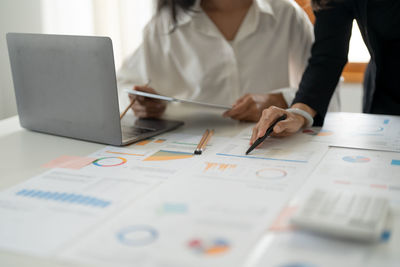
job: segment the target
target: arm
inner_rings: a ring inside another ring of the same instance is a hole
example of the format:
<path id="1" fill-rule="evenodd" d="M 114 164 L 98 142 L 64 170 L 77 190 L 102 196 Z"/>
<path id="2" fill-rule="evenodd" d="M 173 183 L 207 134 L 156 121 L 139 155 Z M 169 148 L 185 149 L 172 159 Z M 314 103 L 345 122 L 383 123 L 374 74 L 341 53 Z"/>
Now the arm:
<path id="1" fill-rule="evenodd" d="M 309 113 L 315 120 L 315 125 L 322 125 L 330 99 L 335 89 L 340 77 L 343 68 L 347 61 L 347 57 L 349 42 L 351 34 L 353 15 L 345 3 L 332 4 L 329 9 L 316 12 L 315 41 L 312 50 L 311 56 L 306 70 L 302 78 L 299 89 L 293 102 L 292 107 L 301 109 Z M 278 123 L 274 128 L 274 135 L 283 136 L 291 135 L 306 125 L 306 119 L 300 115 L 291 113 L 276 107 L 271 107 L 264 111 L 259 121 L 253 130 L 253 134 L 251 139 L 251 143 L 265 134 L 266 130 L 272 122 L 284 114 L 287 114 L 287 119 Z"/>
<path id="2" fill-rule="evenodd" d="M 315 41 L 313 45 L 309 62 L 301 81 L 300 86 L 293 103 L 302 103 L 316 111 L 315 124 L 322 125 L 327 109 L 329 102 L 336 87 L 345 64 L 346 64 L 353 19 L 354 17 L 352 12 L 346 3 L 337 3 L 332 5 L 328 9 L 315 12 L 316 18 L 316 22 L 314 30 L 315 34 Z"/>

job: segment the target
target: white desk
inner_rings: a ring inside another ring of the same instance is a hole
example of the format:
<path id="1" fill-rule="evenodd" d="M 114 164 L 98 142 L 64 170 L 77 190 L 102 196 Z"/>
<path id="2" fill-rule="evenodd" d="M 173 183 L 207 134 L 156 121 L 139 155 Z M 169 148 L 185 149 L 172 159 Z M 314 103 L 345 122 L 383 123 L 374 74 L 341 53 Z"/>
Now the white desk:
<path id="1" fill-rule="evenodd" d="M 7 188 L 24 181 L 36 175 L 45 171 L 41 166 L 49 161 L 62 155 L 67 155 L 86 156 L 104 147 L 105 145 L 45 134 L 29 131 L 20 127 L 18 117 L 17 116 L 0 121 L 0 145 L 3 149 L 3 153 L 0 154 L 0 190 Z M 171 105 L 167 111 L 166 118 L 185 121 L 184 126 L 176 130 L 176 132 L 202 135 L 206 128 L 214 128 L 217 136 L 233 136 L 251 124 L 245 123 L 241 123 L 228 119 L 221 118 L 220 111 L 211 110 L 199 112 L 191 107 Z M 59 262 L 52 260 L 44 260 L 25 255 L 15 253 L 0 251 L 0 267 L 29 266 L 29 267 L 38 266 L 44 267 L 51 266 L 72 266 L 65 263 Z"/>
<path id="2" fill-rule="evenodd" d="M 33 176 L 45 171 L 40 166 L 49 161 L 62 155 L 70 155 L 85 156 L 104 147 L 105 145 L 76 140 L 28 131 L 19 126 L 18 117 L 13 117 L 0 122 L 0 146 L 4 149 L 0 156 L 0 190 L 4 189 L 26 180 Z M 185 133 L 201 135 L 205 128 L 214 128 L 216 131 L 216 135 L 228 137 L 236 135 L 243 129 L 252 124 L 244 123 L 239 123 L 228 119 L 224 119 L 220 116 L 220 112 L 212 111 L 196 111 L 196 108 L 182 107 L 170 107 L 167 113 L 166 117 L 185 121 L 185 125 L 175 131 L 181 133 Z M 52 259 L 42 259 L 16 253 L 0 251 L 0 266 L 39 266 L 43 267 L 52 266 L 71 266 L 73 265 Z M 393 237 L 396 241 L 399 245 L 400 235 L 396 230 Z M 400 249 L 392 246 L 391 250 L 400 251 Z"/>

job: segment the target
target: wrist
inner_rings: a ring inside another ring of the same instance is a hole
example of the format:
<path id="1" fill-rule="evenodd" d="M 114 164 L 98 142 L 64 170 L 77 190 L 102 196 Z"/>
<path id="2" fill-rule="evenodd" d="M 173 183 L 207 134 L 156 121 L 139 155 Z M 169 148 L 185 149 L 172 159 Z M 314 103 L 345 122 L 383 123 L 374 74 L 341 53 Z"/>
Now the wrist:
<path id="1" fill-rule="evenodd" d="M 286 110 L 287 111 L 293 114 L 297 119 L 301 120 L 303 129 L 304 128 L 310 127 L 313 125 L 314 121 L 312 116 L 306 111 L 302 109 L 298 108 L 293 108 L 293 107 Z"/>

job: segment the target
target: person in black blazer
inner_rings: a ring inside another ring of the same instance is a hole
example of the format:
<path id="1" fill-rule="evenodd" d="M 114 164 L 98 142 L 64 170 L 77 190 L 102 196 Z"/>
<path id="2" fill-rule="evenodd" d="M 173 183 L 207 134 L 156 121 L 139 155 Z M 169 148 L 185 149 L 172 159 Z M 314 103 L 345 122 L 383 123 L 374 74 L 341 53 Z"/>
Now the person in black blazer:
<path id="1" fill-rule="evenodd" d="M 400 115 L 400 0 L 312 0 L 313 9 L 316 18 L 314 31 L 315 39 L 312 49 L 311 57 L 290 110 L 286 110 L 275 107 L 271 107 L 263 111 L 263 115 L 253 130 L 252 142 L 264 135 L 268 127 L 279 117 L 286 113 L 287 119 L 280 122 L 274 127 L 274 134 L 278 136 L 285 136 L 293 134 L 303 127 L 312 125 L 322 126 L 330 99 L 336 87 L 347 60 L 353 20 L 356 19 L 365 43 L 371 56 L 365 75 L 364 82 L 363 113 Z"/>

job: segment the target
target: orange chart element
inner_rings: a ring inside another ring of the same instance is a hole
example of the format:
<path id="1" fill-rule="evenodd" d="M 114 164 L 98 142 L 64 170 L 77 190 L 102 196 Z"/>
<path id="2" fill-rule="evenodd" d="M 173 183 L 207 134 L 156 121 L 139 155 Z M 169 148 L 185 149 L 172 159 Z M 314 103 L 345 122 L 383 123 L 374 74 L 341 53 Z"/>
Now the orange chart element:
<path id="1" fill-rule="evenodd" d="M 113 154 L 127 155 L 134 156 L 144 156 L 144 154 L 139 154 L 127 153 L 123 152 L 109 151 L 105 151 L 106 153 Z"/>
<path id="2" fill-rule="evenodd" d="M 209 170 L 214 170 L 225 171 L 229 169 L 233 169 L 237 167 L 237 165 L 235 164 L 230 164 L 218 163 L 214 163 L 206 162 L 206 168 L 205 166 L 204 172 L 211 171 Z"/>
<path id="3" fill-rule="evenodd" d="M 134 145 L 138 146 L 144 146 L 152 142 L 152 139 L 146 139 L 148 140 L 144 140 L 139 142 Z"/>
<path id="4" fill-rule="evenodd" d="M 325 130 L 321 130 L 317 135 L 318 136 L 329 136 L 333 135 L 333 132 Z"/>
<path id="5" fill-rule="evenodd" d="M 145 159 L 142 161 L 164 161 L 175 160 L 191 158 L 193 157 L 193 153 L 183 152 L 169 151 L 165 150 L 161 150 L 159 151 Z"/>
<path id="6" fill-rule="evenodd" d="M 333 135 L 333 132 L 332 131 L 322 130 L 318 132 L 318 131 L 311 129 L 304 129 L 306 130 L 301 131 L 305 134 L 313 136 L 329 136 Z"/>
<path id="7" fill-rule="evenodd" d="M 188 247 L 193 251 L 198 254 L 207 255 L 218 255 L 226 252 L 230 249 L 230 245 L 228 241 L 222 238 L 218 238 L 209 240 L 198 239 L 194 239 L 189 241 L 188 243 Z"/>

